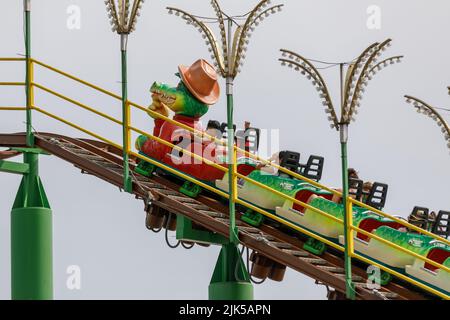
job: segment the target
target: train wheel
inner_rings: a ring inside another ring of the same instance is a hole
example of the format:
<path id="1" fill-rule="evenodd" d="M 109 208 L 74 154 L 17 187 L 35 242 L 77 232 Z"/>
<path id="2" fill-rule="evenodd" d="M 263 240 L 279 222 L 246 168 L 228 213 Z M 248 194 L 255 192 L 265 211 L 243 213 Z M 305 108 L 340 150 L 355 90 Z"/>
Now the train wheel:
<path id="1" fill-rule="evenodd" d="M 156 166 L 148 162 L 141 160 L 138 165 L 135 169 L 135 172 L 142 175 L 147 177 L 151 177 L 156 168 Z"/>
<path id="2" fill-rule="evenodd" d="M 160 231 L 163 226 L 165 222 L 165 214 L 164 210 L 158 207 L 153 207 L 151 210 L 146 213 L 146 217 L 145 222 L 147 229 L 154 231 Z"/>
<path id="3" fill-rule="evenodd" d="M 322 242 L 318 240 L 311 237 L 310 236 L 303 246 L 303 249 L 312 253 L 319 256 L 323 254 L 324 253 L 326 249 L 326 245 Z"/>
<path id="4" fill-rule="evenodd" d="M 263 222 L 264 220 L 264 216 L 250 209 L 249 209 L 242 215 L 241 220 L 255 227 L 259 227 Z"/>
<path id="5" fill-rule="evenodd" d="M 202 189 L 201 187 L 196 184 L 193 183 L 188 181 L 185 181 L 182 187 L 180 187 L 179 191 L 185 195 L 186 195 L 192 198 L 197 198 L 200 193 L 201 193 Z"/>

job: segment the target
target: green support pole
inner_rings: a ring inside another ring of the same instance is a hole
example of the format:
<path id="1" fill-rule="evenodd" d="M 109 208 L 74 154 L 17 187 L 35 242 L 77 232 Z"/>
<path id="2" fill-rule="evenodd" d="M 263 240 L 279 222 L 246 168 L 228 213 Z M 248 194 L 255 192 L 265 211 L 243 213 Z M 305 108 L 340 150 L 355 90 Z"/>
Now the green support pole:
<path id="1" fill-rule="evenodd" d="M 24 0 L 25 26 L 25 44 L 26 66 L 26 77 L 25 81 L 26 95 L 26 106 L 27 104 L 26 113 L 26 143 L 28 147 L 34 147 L 34 137 L 32 131 L 32 115 L 31 110 L 33 103 L 31 81 L 32 83 L 32 75 L 31 52 L 31 0 Z"/>
<path id="2" fill-rule="evenodd" d="M 11 212 L 11 298 L 15 300 L 31 299 L 36 300 L 47 300 L 53 298 L 52 249 L 52 213 L 39 174 L 39 152 L 34 149 L 25 149 L 24 154 L 24 162 L 28 167 L 28 172 L 24 174 Z M 26 73 L 26 92 L 27 98 L 26 127 L 26 142 L 28 147 L 34 147 L 34 138 L 32 133 L 31 110 L 33 99 L 31 84 L 32 75 L 31 54 L 31 28 L 30 24 L 31 0 L 24 0 L 25 21 Z"/>
<path id="3" fill-rule="evenodd" d="M 349 243 L 348 234 L 347 230 L 349 225 L 347 213 L 348 209 L 349 186 L 348 171 L 347 149 L 348 131 L 348 124 L 341 124 L 340 127 L 341 147 L 342 167 L 343 196 L 344 216 L 343 222 L 345 230 L 344 235 L 345 249 L 344 253 L 345 267 L 346 289 L 346 295 L 347 299 L 355 299 L 355 291 L 354 286 L 352 280 L 352 269 L 351 256 L 349 252 Z"/>
<path id="4" fill-rule="evenodd" d="M 217 262 L 209 288 L 209 300 L 253 300 L 253 288 L 247 271 L 237 246 L 231 242 L 227 244 L 223 245 Z"/>
<path id="5" fill-rule="evenodd" d="M 121 55 L 122 77 L 122 107 L 123 129 L 123 158 L 124 180 L 124 190 L 127 192 L 132 192 L 132 180 L 130 175 L 129 164 L 129 156 L 128 152 L 129 148 L 128 129 L 129 119 L 129 113 L 127 101 L 128 101 L 127 78 L 127 50 L 128 34 L 121 34 Z"/>
<path id="6" fill-rule="evenodd" d="M 233 82 L 230 77 L 227 81 L 227 117 L 228 139 L 228 170 L 229 193 L 230 197 L 229 202 L 230 233 L 230 243 L 236 244 L 240 243 L 237 235 L 238 231 L 236 227 L 235 208 L 235 201 L 233 196 L 236 191 L 236 179 L 232 173 L 235 172 L 236 166 L 233 155 L 234 153 L 234 141 L 233 110 L 233 97 L 232 90 Z"/>
<path id="7" fill-rule="evenodd" d="M 53 298 L 52 261 L 52 212 L 41 181 L 39 176 L 38 165 L 38 154 L 30 152 L 31 153 L 24 153 L 24 162 L 29 164 L 29 173 L 23 176 L 11 213 L 11 297 L 15 300 L 48 300 Z"/>
<path id="8" fill-rule="evenodd" d="M 230 76 L 226 78 L 227 108 L 228 147 L 227 150 L 228 157 L 228 162 L 229 202 L 229 219 L 230 223 L 229 230 L 229 243 L 223 245 L 217 262 L 209 288 L 209 300 L 253 300 L 253 287 L 250 281 L 250 277 L 244 263 L 238 248 L 239 241 L 237 227 L 236 229 L 235 204 L 234 197 L 237 193 L 237 187 L 236 178 L 233 173 L 236 172 L 236 164 L 234 157 L 233 96 L 233 77 Z M 229 39 L 231 39 L 232 29 L 232 22 L 229 18 L 228 25 L 228 29 Z M 231 44 L 229 41 L 229 53 L 231 53 Z"/>

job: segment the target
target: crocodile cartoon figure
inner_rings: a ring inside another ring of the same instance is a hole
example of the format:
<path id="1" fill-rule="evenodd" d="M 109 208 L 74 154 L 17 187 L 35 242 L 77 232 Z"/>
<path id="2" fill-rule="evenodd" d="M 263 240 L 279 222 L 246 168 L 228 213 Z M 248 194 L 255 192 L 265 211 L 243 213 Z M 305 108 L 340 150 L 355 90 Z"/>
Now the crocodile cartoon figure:
<path id="1" fill-rule="evenodd" d="M 201 124 L 198 120 L 207 113 L 210 105 L 215 104 L 218 100 L 220 92 L 216 73 L 210 64 L 204 60 L 198 60 L 189 68 L 183 66 L 179 66 L 179 72 L 175 74 L 180 78 L 178 85 L 174 87 L 156 82 L 154 82 L 150 90 L 153 101 L 149 108 L 153 113 L 148 114 L 155 119 L 154 135 L 168 141 L 173 141 L 171 136 L 174 130 L 173 125 L 166 121 L 158 117 L 155 113 L 167 117 L 169 116 L 170 111 L 174 112 L 173 120 L 180 122 L 198 130 L 202 130 Z M 149 155 L 158 155 L 155 157 L 161 159 L 163 150 L 158 149 L 165 149 L 161 144 L 158 148 L 157 142 L 151 140 L 144 136 L 140 136 L 136 142 L 136 148 L 141 151 Z M 161 134 L 169 134 L 169 136 L 161 136 Z"/>
<path id="2" fill-rule="evenodd" d="M 161 118 L 157 114 L 168 117 L 170 112 L 174 112 L 173 120 L 202 132 L 203 130 L 200 118 L 208 112 L 210 106 L 218 102 L 220 91 L 217 75 L 214 69 L 207 61 L 200 59 L 190 67 L 179 66 L 177 76 L 181 79 L 176 87 L 155 82 L 150 89 L 153 101 L 149 109 L 149 114 L 154 120 L 155 125 L 153 131 L 154 136 L 190 151 L 209 160 L 220 164 L 220 155 L 216 154 L 219 149 L 216 143 L 195 137 L 192 133 L 185 129 Z M 141 153 L 157 161 L 188 174 L 197 179 L 204 181 L 211 181 L 222 178 L 224 174 L 221 170 L 207 165 L 203 162 L 179 151 L 165 144 L 141 135 L 136 141 L 136 147 Z M 142 161 L 136 169 L 138 173 L 149 175 L 154 168 L 148 162 Z"/>

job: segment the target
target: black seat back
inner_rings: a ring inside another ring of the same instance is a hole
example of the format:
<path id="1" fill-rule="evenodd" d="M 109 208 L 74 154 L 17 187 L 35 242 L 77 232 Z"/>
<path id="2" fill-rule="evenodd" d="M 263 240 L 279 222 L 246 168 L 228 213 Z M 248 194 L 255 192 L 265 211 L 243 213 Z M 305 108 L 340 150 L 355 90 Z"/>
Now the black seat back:
<path id="1" fill-rule="evenodd" d="M 308 178 L 317 182 L 321 179 L 323 171 L 324 162 L 324 158 L 319 156 L 313 155 L 311 155 L 305 165 L 301 164 L 300 165 L 300 172 L 298 172 L 304 176 L 304 177 Z"/>
<path id="2" fill-rule="evenodd" d="M 408 218 L 408 222 L 413 225 L 423 229 L 428 230 L 429 226 L 429 209 L 424 207 L 415 206 L 413 209 L 412 213 L 410 214 Z"/>
<path id="3" fill-rule="evenodd" d="M 256 153 L 257 152 L 259 148 L 260 134 L 260 129 L 251 127 L 248 128 L 244 130 L 239 130 L 236 132 L 236 136 L 238 145 L 238 147 L 252 153 Z"/>
<path id="4" fill-rule="evenodd" d="M 228 132 L 227 123 L 222 123 L 221 126 L 220 130 L 221 130 L 223 134 L 223 138 L 226 139 L 227 139 L 228 136 L 227 133 Z M 234 133 L 236 136 L 236 126 L 234 123 L 233 128 Z"/>
<path id="5" fill-rule="evenodd" d="M 349 195 L 354 197 L 356 200 L 361 201 L 363 193 L 363 188 L 364 182 L 362 181 L 363 180 L 350 178 L 349 181 Z"/>
<path id="6" fill-rule="evenodd" d="M 433 233 L 442 237 L 447 238 L 450 236 L 450 211 L 446 211 L 440 210 L 436 218 L 436 220 L 432 228 L 432 233 Z"/>
<path id="7" fill-rule="evenodd" d="M 383 183 L 375 182 L 367 195 L 367 197 L 365 203 L 368 205 L 380 210 L 385 206 L 386 198 L 387 197 L 388 185 Z"/>
<path id="8" fill-rule="evenodd" d="M 300 153 L 291 151 L 281 151 L 280 153 L 279 151 L 279 156 L 280 166 L 294 172 L 298 172 L 300 165 L 299 161 L 300 159 Z"/>

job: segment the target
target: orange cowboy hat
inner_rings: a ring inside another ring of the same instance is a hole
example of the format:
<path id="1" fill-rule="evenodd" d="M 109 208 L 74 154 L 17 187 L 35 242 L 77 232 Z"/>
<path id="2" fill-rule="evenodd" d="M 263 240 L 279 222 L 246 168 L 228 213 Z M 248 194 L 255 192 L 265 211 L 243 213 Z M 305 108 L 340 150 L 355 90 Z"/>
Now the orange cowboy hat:
<path id="1" fill-rule="evenodd" d="M 199 59 L 189 67 L 181 65 L 178 68 L 181 78 L 188 89 L 198 100 L 208 105 L 213 105 L 218 101 L 220 94 L 220 90 L 217 73 L 212 65 L 203 59 Z"/>

